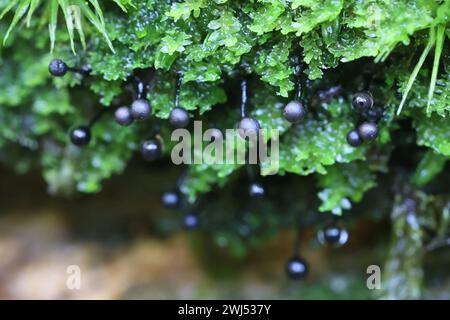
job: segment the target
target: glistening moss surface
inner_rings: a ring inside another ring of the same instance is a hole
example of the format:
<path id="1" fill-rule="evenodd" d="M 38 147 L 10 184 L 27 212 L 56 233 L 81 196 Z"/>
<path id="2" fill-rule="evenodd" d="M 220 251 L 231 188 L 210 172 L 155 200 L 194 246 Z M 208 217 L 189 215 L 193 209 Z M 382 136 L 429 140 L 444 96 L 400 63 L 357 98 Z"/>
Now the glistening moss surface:
<path id="1" fill-rule="evenodd" d="M 3 149 L 20 149 L 14 156 L 2 156 L 23 171 L 31 165 L 39 165 L 54 192 L 95 192 L 100 190 L 102 180 L 122 171 L 142 134 L 152 126 L 152 121 L 129 129 L 118 128 L 108 116 L 95 128 L 93 145 L 81 152 L 67 144 L 67 132 L 70 127 L 84 122 L 101 105 L 108 107 L 114 99 L 122 95 L 121 83 L 133 72 L 140 71 L 155 81 L 149 96 L 155 116 L 166 119 L 173 105 L 174 71 L 185 71 L 185 79 L 181 99 L 182 106 L 192 111 L 219 113 L 217 123 L 221 128 L 229 125 L 223 117 L 234 109 L 237 118 L 237 103 L 230 97 L 238 90 L 237 81 L 242 75 L 252 76 L 252 114 L 264 114 L 274 109 L 274 104 L 287 102 L 287 97 L 294 95 L 295 81 L 291 60 L 293 55 L 301 54 L 303 62 L 303 71 L 312 81 L 306 89 L 311 115 L 299 125 L 287 130 L 282 139 L 282 171 L 300 174 L 318 174 L 319 181 L 326 181 L 327 166 L 363 160 L 367 164 L 355 166 L 364 171 L 371 166 L 366 157 L 370 150 L 377 149 L 381 152 L 390 145 L 389 133 L 396 128 L 398 121 L 412 118 L 418 133 L 417 144 L 425 146 L 444 156 L 448 156 L 445 123 L 449 106 L 448 45 L 444 46 L 437 83 L 431 106 L 431 116 L 427 117 L 424 110 L 431 67 L 425 65 L 421 70 L 401 117 L 392 116 L 421 47 L 426 43 L 429 29 L 444 25 L 449 12 L 449 1 L 414 1 L 413 5 L 405 1 L 373 1 L 367 2 L 332 0 L 323 2 L 307 1 L 250 1 L 244 2 L 191 0 L 182 2 L 150 1 L 120 1 L 122 10 L 113 5 L 101 6 L 107 32 L 116 53 L 111 51 L 103 34 L 89 23 L 89 15 L 83 26 L 87 41 L 86 49 L 76 45 L 77 56 L 73 55 L 64 25 L 58 25 L 54 55 L 63 58 L 71 65 L 91 64 L 95 78 L 83 83 L 74 75 L 52 81 L 47 72 L 49 36 L 37 17 L 47 17 L 43 7 L 38 6 L 28 28 L 20 22 L 14 27 L 2 53 L 2 69 L 0 97 L 2 119 L 8 126 L 2 126 L 0 140 Z M 386 114 L 380 125 L 384 132 L 378 142 L 356 150 L 346 145 L 344 138 L 347 132 L 355 123 L 349 107 L 349 95 L 368 86 L 376 88 L 376 98 Z M 213 168 L 192 178 L 187 191 L 193 197 L 225 177 Z M 345 84 L 343 94 L 327 104 L 312 99 L 319 89 L 336 84 Z M 320 208 L 338 210 L 338 203 L 350 196 L 343 191 L 333 190 L 332 203 L 324 203 Z M 374 65 L 370 60 L 348 67 L 326 70 L 365 57 L 382 57 L 385 62 Z M 1 27 L 4 35 L 14 11 L 27 8 L 15 6 L 2 20 Z M 342 189 L 357 188 L 364 191 L 368 187 L 344 179 Z M 270 118 L 260 120 L 263 127 L 271 127 Z M 354 175 L 355 165 L 341 167 Z M 4 9 L 9 3 L 4 1 L 0 6 Z M 234 170 L 226 168 L 226 176 Z M 216 178 L 208 177 L 210 171 Z"/>

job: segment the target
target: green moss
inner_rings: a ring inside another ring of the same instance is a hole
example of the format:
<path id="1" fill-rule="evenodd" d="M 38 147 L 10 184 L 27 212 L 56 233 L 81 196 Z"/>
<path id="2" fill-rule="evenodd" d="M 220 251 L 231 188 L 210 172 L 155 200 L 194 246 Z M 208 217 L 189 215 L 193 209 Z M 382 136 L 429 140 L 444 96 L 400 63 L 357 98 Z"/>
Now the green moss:
<path id="1" fill-rule="evenodd" d="M 192 0 L 186 1 L 141 1 L 121 0 L 112 5 L 91 3 L 90 11 L 84 10 L 83 34 L 87 46 L 74 50 L 73 35 L 65 31 L 62 21 L 56 25 L 55 34 L 48 35 L 45 24 L 55 22 L 44 6 L 38 6 L 28 24 L 14 23 L 2 53 L 0 83 L 0 118 L 4 124 L 0 129 L 0 146 L 6 150 L 20 146 L 19 152 L 3 154 L 2 160 L 20 168 L 28 168 L 30 163 L 41 169 L 53 192 L 77 191 L 98 193 L 104 180 L 122 172 L 141 138 L 144 128 L 119 129 L 110 116 L 105 116 L 95 129 L 95 138 L 90 148 L 75 152 L 68 144 L 67 133 L 73 126 L 84 123 L 100 108 L 111 105 L 116 98 L 124 96 L 123 84 L 130 74 L 140 71 L 153 81 L 149 96 L 155 117 L 166 120 L 174 104 L 173 98 L 177 72 L 183 71 L 185 76 L 180 102 L 189 111 L 207 117 L 213 114 L 214 123 L 221 128 L 232 128 L 238 120 L 238 103 L 236 98 L 240 80 L 244 75 L 251 79 L 251 111 L 265 128 L 275 127 L 281 130 L 280 161 L 280 174 L 316 175 L 322 202 L 318 210 L 340 212 L 345 201 L 359 201 L 367 190 L 376 184 L 378 170 L 367 160 L 382 149 L 396 149 L 396 142 L 390 139 L 391 133 L 399 128 L 399 121 L 413 121 L 417 136 L 417 145 L 431 149 L 439 160 L 427 177 L 415 178 L 421 185 L 439 176 L 440 169 L 450 153 L 447 121 L 450 89 L 447 17 L 449 13 L 449 1 L 400 0 L 348 1 L 336 0 L 318 1 L 292 1 L 282 0 L 237 2 Z M 381 139 L 356 149 L 347 145 L 345 137 L 358 121 L 350 109 L 350 95 L 368 84 L 376 88 L 376 97 L 386 114 L 380 123 Z M 432 57 L 427 57 L 405 100 L 404 112 L 397 118 L 393 114 L 400 102 L 415 62 L 427 43 L 429 30 L 438 27 L 445 33 L 436 75 L 436 85 L 427 111 L 429 83 L 433 68 Z M 214 185 L 225 186 L 228 179 L 240 166 L 204 166 L 194 166 L 183 190 L 193 202 L 199 194 L 210 191 Z M 295 95 L 296 80 L 292 60 L 298 54 L 302 59 L 302 77 L 310 79 L 303 88 L 309 115 L 301 124 L 290 127 L 282 118 L 281 107 Z M 93 81 L 83 82 L 75 75 L 53 80 L 48 75 L 47 64 L 50 59 L 47 47 L 54 42 L 53 56 L 62 58 L 71 65 L 91 64 Z M 0 10 L 9 9 L 0 22 L 0 32 L 5 35 L 14 16 L 26 19 L 23 6 L 8 6 L 9 1 L 0 1 Z M 318 91 L 342 83 L 346 89 L 332 100 L 324 102 L 317 101 Z M 428 156 L 419 164 L 419 168 L 429 167 Z M 169 128 L 163 120 L 163 132 L 168 132 Z M 266 175 L 271 169 L 263 167 L 261 172 Z"/>

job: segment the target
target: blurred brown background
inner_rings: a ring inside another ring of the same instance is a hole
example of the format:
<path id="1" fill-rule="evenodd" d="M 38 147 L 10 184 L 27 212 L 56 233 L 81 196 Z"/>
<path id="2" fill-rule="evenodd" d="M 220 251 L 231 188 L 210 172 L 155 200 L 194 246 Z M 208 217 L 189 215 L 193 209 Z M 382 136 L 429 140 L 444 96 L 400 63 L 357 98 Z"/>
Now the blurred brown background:
<path id="1" fill-rule="evenodd" d="M 46 185 L 38 174 L 18 175 L 0 167 L 0 299 L 160 299 L 235 298 L 258 299 L 318 299 L 377 298 L 376 294 L 366 288 L 366 267 L 372 264 L 383 265 L 386 253 L 385 241 L 377 235 L 390 233 L 388 222 L 361 221 L 351 230 L 349 243 L 341 249 L 322 248 L 316 241 L 313 230 L 307 230 L 304 236 L 302 252 L 310 264 L 311 272 L 307 280 L 300 282 L 288 281 L 284 273 L 284 266 L 292 251 L 294 234 L 287 229 L 263 246 L 251 249 L 248 256 L 241 258 L 232 257 L 227 250 L 216 247 L 203 233 L 162 232 L 155 228 L 157 222 L 173 214 L 163 209 L 159 201 L 161 193 L 172 185 L 179 173 L 175 168 L 172 177 L 159 176 L 163 170 L 133 166 L 123 175 L 108 182 L 103 193 L 68 199 L 51 197 L 47 194 Z M 428 279 L 427 298 L 448 298 L 450 283 L 448 276 L 448 263 L 437 261 L 431 255 L 427 263 L 439 280 Z M 65 272 L 70 264 L 81 267 L 81 290 L 69 290 L 65 284 L 69 275 Z M 158 180 L 162 183 L 152 183 L 153 189 L 148 188 L 147 179 Z"/>

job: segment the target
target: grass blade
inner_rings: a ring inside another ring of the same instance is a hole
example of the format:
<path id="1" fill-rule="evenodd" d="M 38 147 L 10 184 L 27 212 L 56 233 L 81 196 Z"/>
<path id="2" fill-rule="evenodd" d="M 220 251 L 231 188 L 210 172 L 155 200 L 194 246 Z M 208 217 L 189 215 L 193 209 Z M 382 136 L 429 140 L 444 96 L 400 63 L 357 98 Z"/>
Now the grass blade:
<path id="1" fill-rule="evenodd" d="M 75 26 L 79 36 L 80 40 L 82 44 L 83 49 L 86 49 L 86 43 L 85 36 L 81 20 L 81 16 L 78 16 L 76 20 L 75 21 Z"/>
<path id="2" fill-rule="evenodd" d="M 401 112 L 408 95 L 409 91 L 410 91 L 415 80 L 428 54 L 430 50 L 433 46 L 435 43 L 435 29 L 431 28 L 428 42 L 424 50 L 421 55 L 419 60 L 409 78 L 407 84 L 405 92 L 403 94 L 402 100 L 398 108 L 397 113 L 397 117 Z"/>
<path id="3" fill-rule="evenodd" d="M 131 7 L 136 8 L 136 7 L 133 0 L 112 0 L 125 12 L 127 12 L 127 7 Z"/>
<path id="4" fill-rule="evenodd" d="M 445 32 L 445 26 L 443 25 L 439 25 L 437 26 L 436 37 L 436 42 L 434 59 L 432 72 L 429 89 L 428 93 L 427 112 L 428 114 L 430 107 L 432 98 L 433 98 L 439 67 L 439 64 L 442 51 L 445 37 L 444 38 Z"/>
<path id="5" fill-rule="evenodd" d="M 103 13 L 97 0 L 89 0 L 89 1 L 92 5 L 94 8 L 96 15 L 99 17 L 100 21 L 101 24 L 104 25 L 104 20 Z"/>
<path id="6" fill-rule="evenodd" d="M 11 11 L 11 9 L 20 1 L 18 0 L 14 0 L 10 2 L 6 8 L 2 11 L 0 15 L 0 19 L 2 19 L 7 13 Z"/>
<path id="7" fill-rule="evenodd" d="M 85 17 L 103 36 L 112 52 L 114 53 L 115 51 L 106 29 L 104 16 L 99 0 L 48 0 L 44 1 L 40 0 L 10 0 L 0 13 L 0 20 L 15 8 L 13 18 L 5 35 L 3 41 L 3 45 L 5 45 L 12 31 L 26 14 L 25 23 L 29 28 L 38 8 L 44 7 L 40 19 L 39 27 L 48 26 L 50 37 L 50 42 L 51 52 L 53 52 L 55 45 L 59 6 L 62 9 L 64 16 L 69 36 L 70 44 L 73 53 L 76 54 L 75 47 L 75 33 L 74 28 L 76 29 L 83 47 L 86 48 L 86 41 L 81 20 Z M 126 12 L 128 6 L 134 7 L 133 0 L 113 0 L 114 3 Z M 73 11 L 75 7 L 79 8 L 82 14 L 77 14 Z"/>
<path id="8" fill-rule="evenodd" d="M 127 11 L 125 7 L 121 2 L 120 0 L 113 0 L 124 12 L 128 12 Z"/>
<path id="9" fill-rule="evenodd" d="M 97 15 L 82 1 L 84 0 L 77 0 L 77 4 L 79 5 L 81 10 L 83 13 L 87 18 L 103 36 L 112 52 L 115 53 L 112 43 L 110 40 L 106 30 L 105 25 L 101 23 L 101 21 Z"/>
<path id="10" fill-rule="evenodd" d="M 3 40 L 3 45 L 5 45 L 7 40 L 9 37 L 10 33 L 27 11 L 30 3 L 30 0 L 22 0 L 19 4 L 16 10 L 12 21 L 7 31 Z"/>
<path id="11" fill-rule="evenodd" d="M 39 5 L 40 0 L 31 0 L 29 9 L 28 10 L 26 21 L 26 26 L 29 27 L 30 27 L 31 21 L 31 19 L 34 13 Z"/>
<path id="12" fill-rule="evenodd" d="M 51 45 L 51 50 L 49 51 L 53 52 L 55 43 L 58 14 L 58 10 L 59 6 L 58 4 L 58 0 L 49 0 L 51 1 L 50 6 L 50 10 L 49 29 Z"/>
<path id="13" fill-rule="evenodd" d="M 59 4 L 64 15 L 69 36 L 70 43 L 72 52 L 76 55 L 75 47 L 74 42 L 74 31 L 73 31 L 75 26 L 73 20 L 76 19 L 76 18 L 71 11 L 70 7 L 68 5 L 66 0 L 58 0 Z"/>

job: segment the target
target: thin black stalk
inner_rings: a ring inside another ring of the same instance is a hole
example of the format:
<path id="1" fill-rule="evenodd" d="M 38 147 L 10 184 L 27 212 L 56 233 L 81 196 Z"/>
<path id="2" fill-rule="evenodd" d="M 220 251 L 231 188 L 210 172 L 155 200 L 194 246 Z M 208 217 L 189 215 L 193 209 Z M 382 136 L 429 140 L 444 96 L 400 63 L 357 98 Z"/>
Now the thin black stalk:
<path id="1" fill-rule="evenodd" d="M 151 139 L 155 137 L 160 137 L 161 127 L 161 123 L 160 119 L 156 119 L 154 125 L 150 131 L 148 137 L 150 139 Z"/>
<path id="2" fill-rule="evenodd" d="M 246 169 L 247 169 L 247 173 L 251 181 L 254 181 L 255 179 L 255 174 L 253 168 L 250 164 L 247 164 Z"/>
<path id="3" fill-rule="evenodd" d="M 182 185 L 185 181 L 187 177 L 188 173 L 188 172 L 189 171 L 185 170 L 178 179 L 176 183 L 176 186 L 179 191 Z"/>
<path id="4" fill-rule="evenodd" d="M 133 78 L 136 83 L 137 91 L 137 99 L 141 99 L 144 96 L 145 86 L 143 82 L 139 77 L 135 76 Z"/>
<path id="5" fill-rule="evenodd" d="M 334 214 L 332 214 L 331 221 L 331 223 L 335 225 L 338 224 L 341 219 L 342 218 L 338 215 Z"/>
<path id="6" fill-rule="evenodd" d="M 182 72 L 179 72 L 178 74 L 178 78 L 175 95 L 175 108 L 178 108 L 179 106 L 179 99 L 182 85 L 184 76 Z"/>
<path id="7" fill-rule="evenodd" d="M 294 243 L 293 254 L 295 256 L 299 256 L 300 254 L 301 241 L 302 229 L 299 227 L 298 229 L 296 238 Z"/>
<path id="8" fill-rule="evenodd" d="M 302 82 L 300 78 L 301 77 L 298 77 L 297 82 L 297 97 L 296 95 L 297 101 L 300 101 L 301 100 L 302 92 Z"/>
<path id="9" fill-rule="evenodd" d="M 242 97 L 241 104 L 241 116 L 243 119 L 246 115 L 247 94 L 247 80 L 244 79 L 241 84 Z"/>
<path id="10" fill-rule="evenodd" d="M 302 54 L 302 49 L 299 44 L 295 50 L 294 71 L 294 75 L 296 79 L 297 85 L 297 89 L 296 98 L 299 102 L 302 98 L 305 98 L 305 92 L 306 84 L 302 75 L 302 58 L 301 60 Z"/>
<path id="11" fill-rule="evenodd" d="M 90 71 L 82 69 L 83 68 L 69 67 L 68 66 L 68 70 L 71 72 L 77 73 L 83 76 L 88 76 L 90 72 Z"/>
<path id="12" fill-rule="evenodd" d="M 95 123 L 99 121 L 102 116 L 105 112 L 109 111 L 110 108 L 104 107 L 102 107 L 92 118 L 89 122 L 88 126 L 91 128 L 95 125 Z"/>

